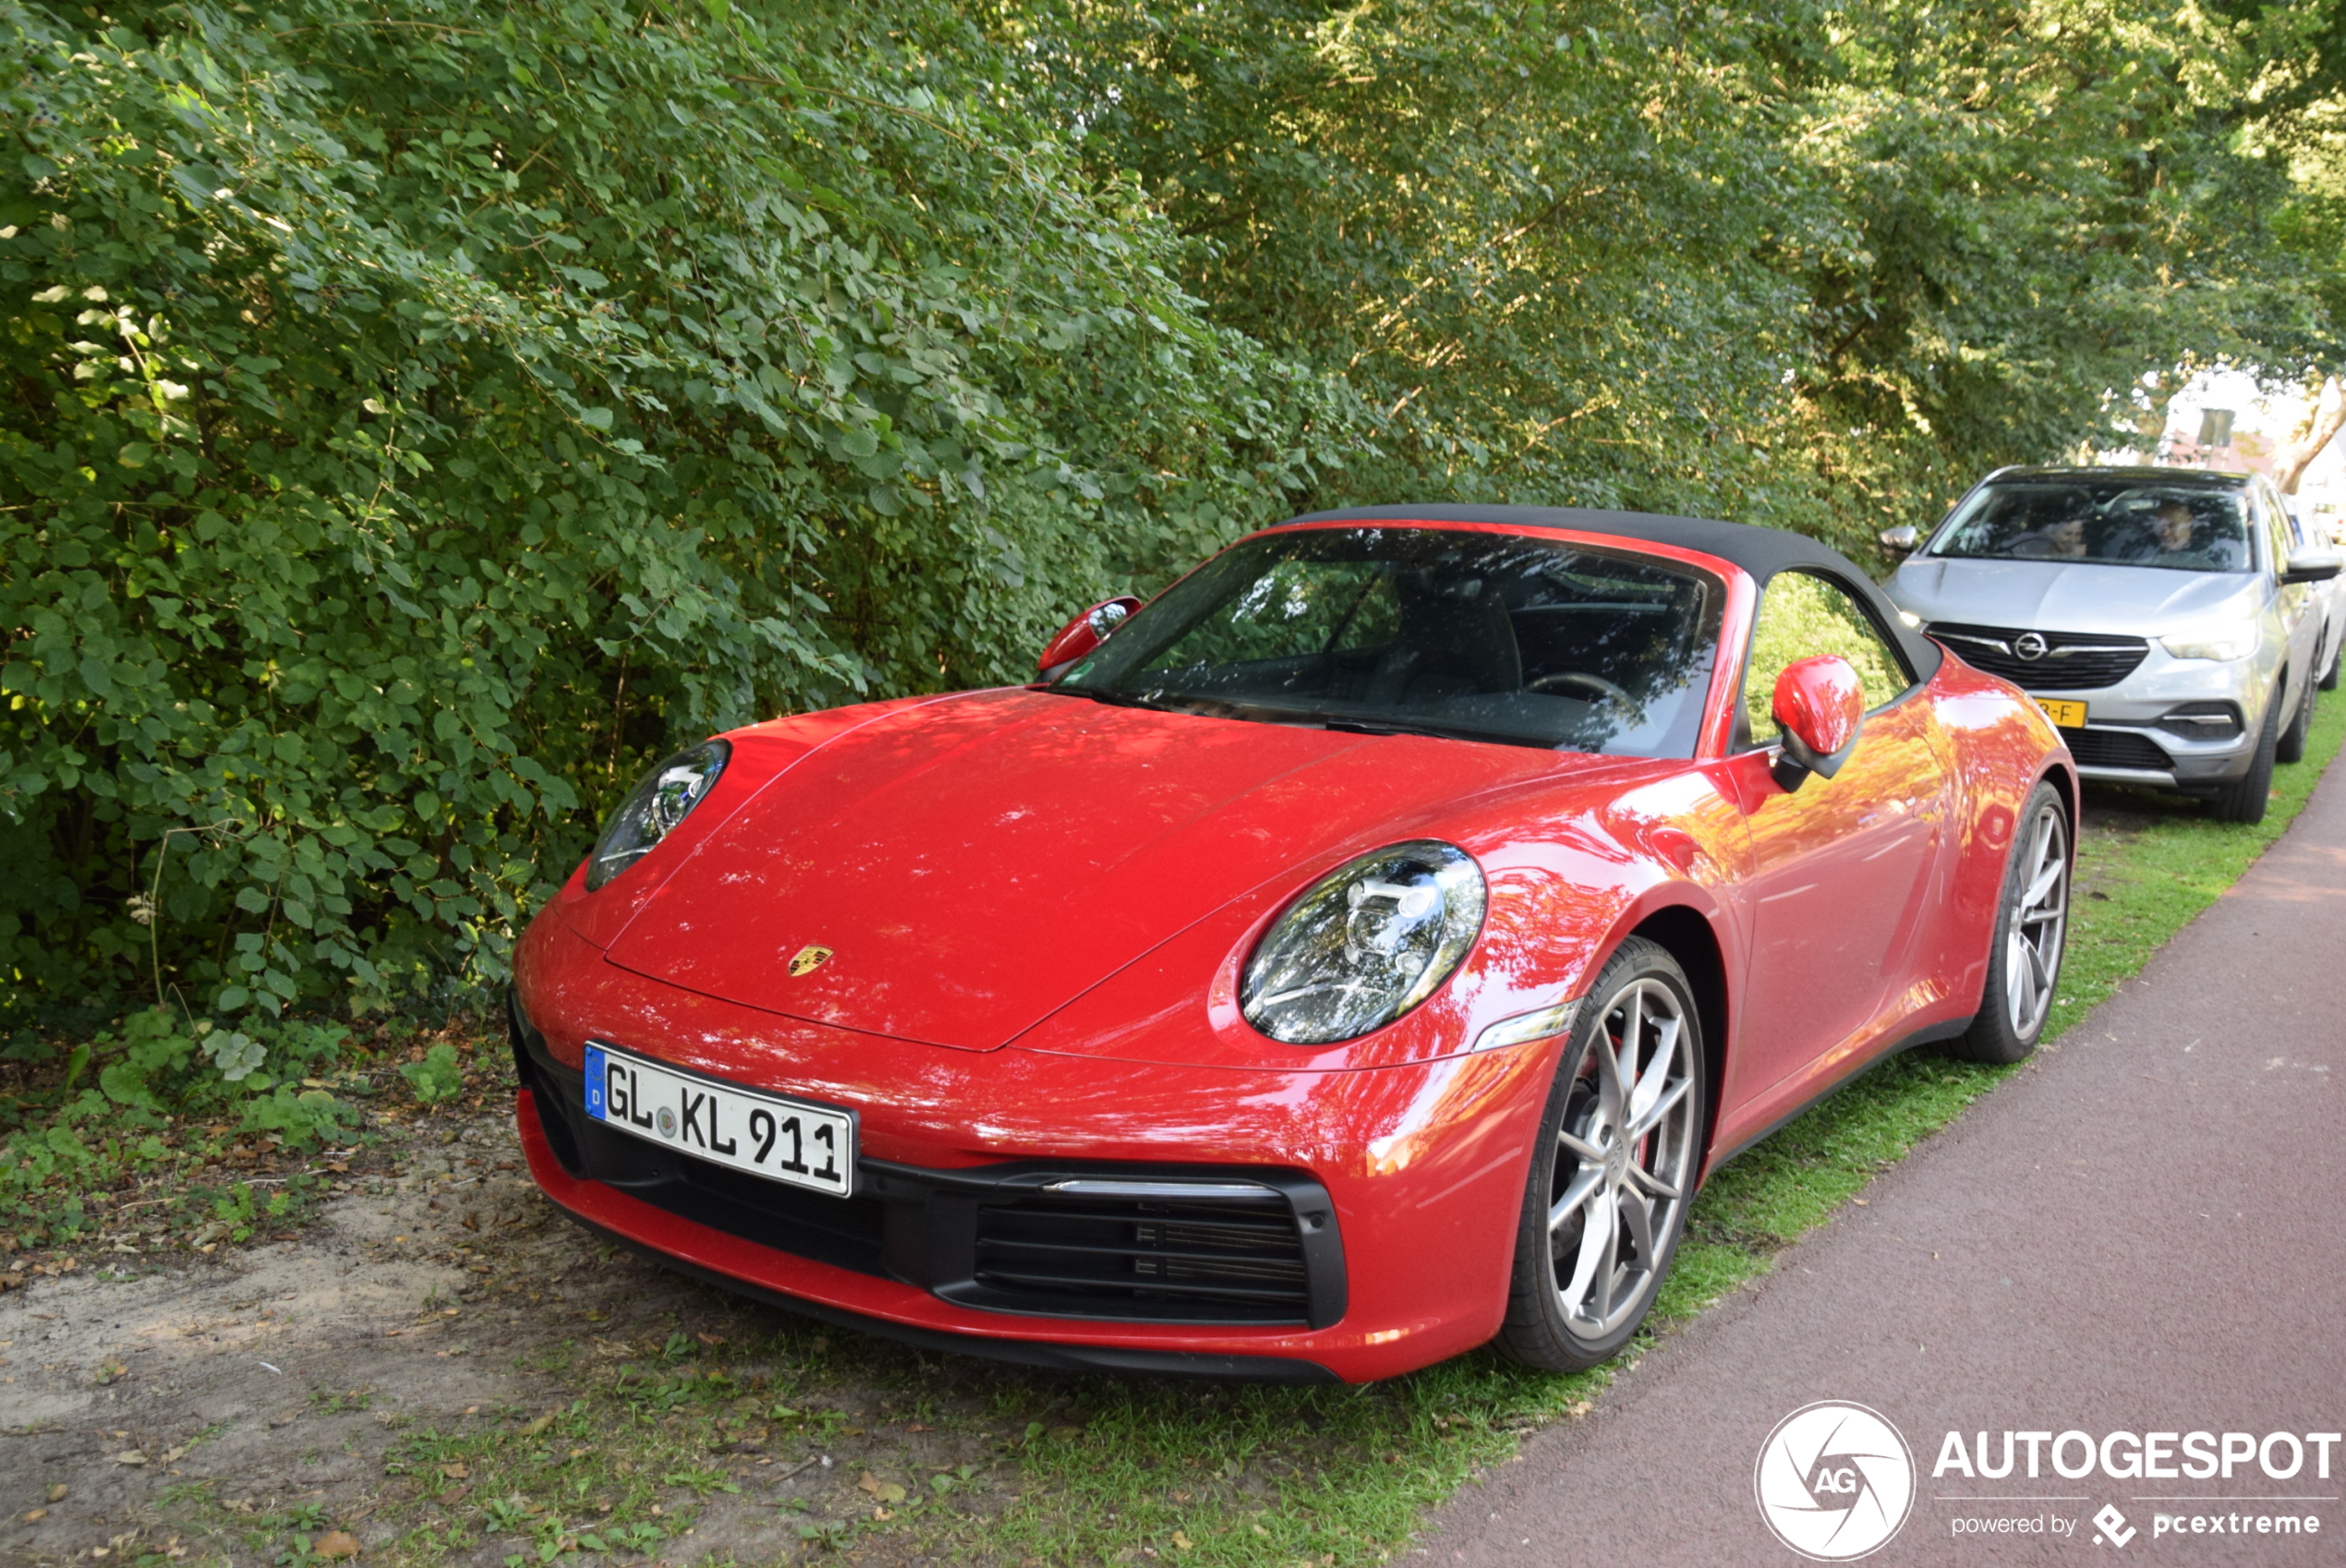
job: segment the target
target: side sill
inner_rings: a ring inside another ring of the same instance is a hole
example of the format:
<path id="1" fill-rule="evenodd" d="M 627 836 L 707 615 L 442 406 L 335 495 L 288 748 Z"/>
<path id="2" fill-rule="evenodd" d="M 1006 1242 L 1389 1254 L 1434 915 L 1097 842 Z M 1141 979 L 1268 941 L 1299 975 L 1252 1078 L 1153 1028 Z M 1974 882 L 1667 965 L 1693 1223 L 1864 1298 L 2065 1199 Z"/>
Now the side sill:
<path id="1" fill-rule="evenodd" d="M 1733 1159 L 1747 1152 L 1834 1094 L 1855 1083 L 1883 1064 L 1913 1049 L 1961 1036 L 1973 1022 L 1969 1017 L 1926 1026 L 1902 1038 L 1890 1048 L 1877 1055 L 1856 1072 L 1838 1080 L 1723 1153 L 1714 1153 L 1706 1164 L 1703 1179 L 1706 1186 L 1712 1174 Z"/>

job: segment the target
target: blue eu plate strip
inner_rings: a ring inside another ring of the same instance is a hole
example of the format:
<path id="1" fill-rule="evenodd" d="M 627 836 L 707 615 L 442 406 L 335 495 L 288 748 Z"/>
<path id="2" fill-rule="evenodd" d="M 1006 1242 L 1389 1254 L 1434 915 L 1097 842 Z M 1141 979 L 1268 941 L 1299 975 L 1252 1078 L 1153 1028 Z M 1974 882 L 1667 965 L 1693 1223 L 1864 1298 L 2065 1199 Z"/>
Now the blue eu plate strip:
<path id="1" fill-rule="evenodd" d="M 589 1043 L 585 1049 L 585 1108 L 590 1116 L 599 1120 L 606 1119 L 605 1090 L 606 1053 L 599 1047 Z"/>

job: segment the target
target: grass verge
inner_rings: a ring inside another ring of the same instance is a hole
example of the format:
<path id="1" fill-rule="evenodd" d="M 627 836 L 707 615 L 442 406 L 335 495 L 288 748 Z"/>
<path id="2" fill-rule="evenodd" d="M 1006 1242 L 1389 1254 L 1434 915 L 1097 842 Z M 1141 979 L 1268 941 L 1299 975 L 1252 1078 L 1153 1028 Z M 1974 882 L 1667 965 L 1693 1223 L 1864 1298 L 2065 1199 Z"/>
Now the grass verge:
<path id="1" fill-rule="evenodd" d="M 1377 1562 L 1397 1555 L 1424 1510 L 1514 1450 L 1522 1433 L 1585 1410 L 1610 1373 L 1549 1377 L 1477 1353 L 1379 1386 L 1307 1391 L 1062 1377 L 914 1354 L 860 1336 L 794 1324 L 711 1292 L 706 1309 L 726 1332 L 602 1347 L 608 1366 L 574 1369 L 572 1401 L 542 1416 L 497 1411 L 463 1429 L 404 1433 L 392 1466 L 411 1490 L 380 1515 L 399 1532 L 369 1559 L 397 1568 L 487 1552 L 514 1568 L 584 1554 L 780 1558 L 837 1550 L 865 1563 L 943 1560 L 1042 1565 L 1158 1562 L 1270 1568 Z M 1728 1166 L 1703 1194 L 1652 1325 L 1663 1333 L 1767 1269 L 1772 1257 L 2011 1073 L 1917 1052 L 1883 1065 Z M 2234 880 L 2292 820 L 2346 736 L 2346 703 L 2322 707 L 2305 765 L 2282 770 L 2270 815 L 2255 828 L 2213 824 L 2191 804 L 2144 794 L 2097 792 L 2081 848 L 2071 945 L 2053 1037 L 2107 995 Z M 810 1492 L 786 1478 L 835 1470 L 840 1483 Z"/>

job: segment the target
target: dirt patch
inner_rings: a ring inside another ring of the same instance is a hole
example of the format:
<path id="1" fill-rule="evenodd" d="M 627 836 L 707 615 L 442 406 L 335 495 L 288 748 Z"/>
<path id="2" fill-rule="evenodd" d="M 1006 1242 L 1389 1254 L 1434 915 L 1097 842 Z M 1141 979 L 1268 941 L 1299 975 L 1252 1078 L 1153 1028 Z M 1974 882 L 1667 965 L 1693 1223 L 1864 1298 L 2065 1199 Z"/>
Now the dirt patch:
<path id="1" fill-rule="evenodd" d="M 963 1368 L 932 1377 L 928 1359 L 710 1291 L 601 1244 L 561 1218 L 523 1171 L 509 1120 L 487 1116 L 401 1150 L 403 1175 L 366 1180 L 329 1201 L 296 1239 L 116 1273 L 90 1263 L 0 1297 L 0 1562 L 273 1562 L 301 1568 L 354 1546 L 366 1557 L 498 1564 L 599 1548 L 674 1561 L 778 1559 L 842 1546 L 858 1559 L 922 1557 L 1007 1488 L 1025 1426 L 995 1419 L 1002 1390 Z M 1043 1414 L 1054 1395 L 1051 1379 L 1022 1379 L 1017 1402 Z M 889 1357 L 886 1376 L 858 1358 Z"/>

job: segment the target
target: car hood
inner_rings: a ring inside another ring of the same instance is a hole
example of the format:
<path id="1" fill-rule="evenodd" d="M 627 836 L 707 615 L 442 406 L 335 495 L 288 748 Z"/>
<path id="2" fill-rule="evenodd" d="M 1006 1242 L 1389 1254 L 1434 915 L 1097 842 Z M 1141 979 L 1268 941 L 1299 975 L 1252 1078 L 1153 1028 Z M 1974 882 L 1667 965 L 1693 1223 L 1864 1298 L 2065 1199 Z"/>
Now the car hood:
<path id="1" fill-rule="evenodd" d="M 1896 605 L 1925 621 L 2051 631 L 2149 635 L 2255 615 L 2262 579 L 2254 573 L 2185 572 L 2151 568 L 2024 561 L 1982 561 L 1920 558 L 1906 561 L 1885 589 Z"/>
<path id="2" fill-rule="evenodd" d="M 1619 762 L 1526 748 L 1406 736 L 1377 737 L 1105 706 L 1077 697 L 1022 690 L 971 694 L 901 712 L 823 744 L 767 784 L 678 866 L 611 946 L 609 960 L 639 973 L 734 1002 L 824 1023 L 967 1050 L 995 1050 L 1108 975 L 1270 876 L 1303 877 L 1345 852 L 1439 831 L 1440 807 L 1495 790 L 1618 766 Z M 796 976 L 792 958 L 817 947 L 831 954 Z"/>

